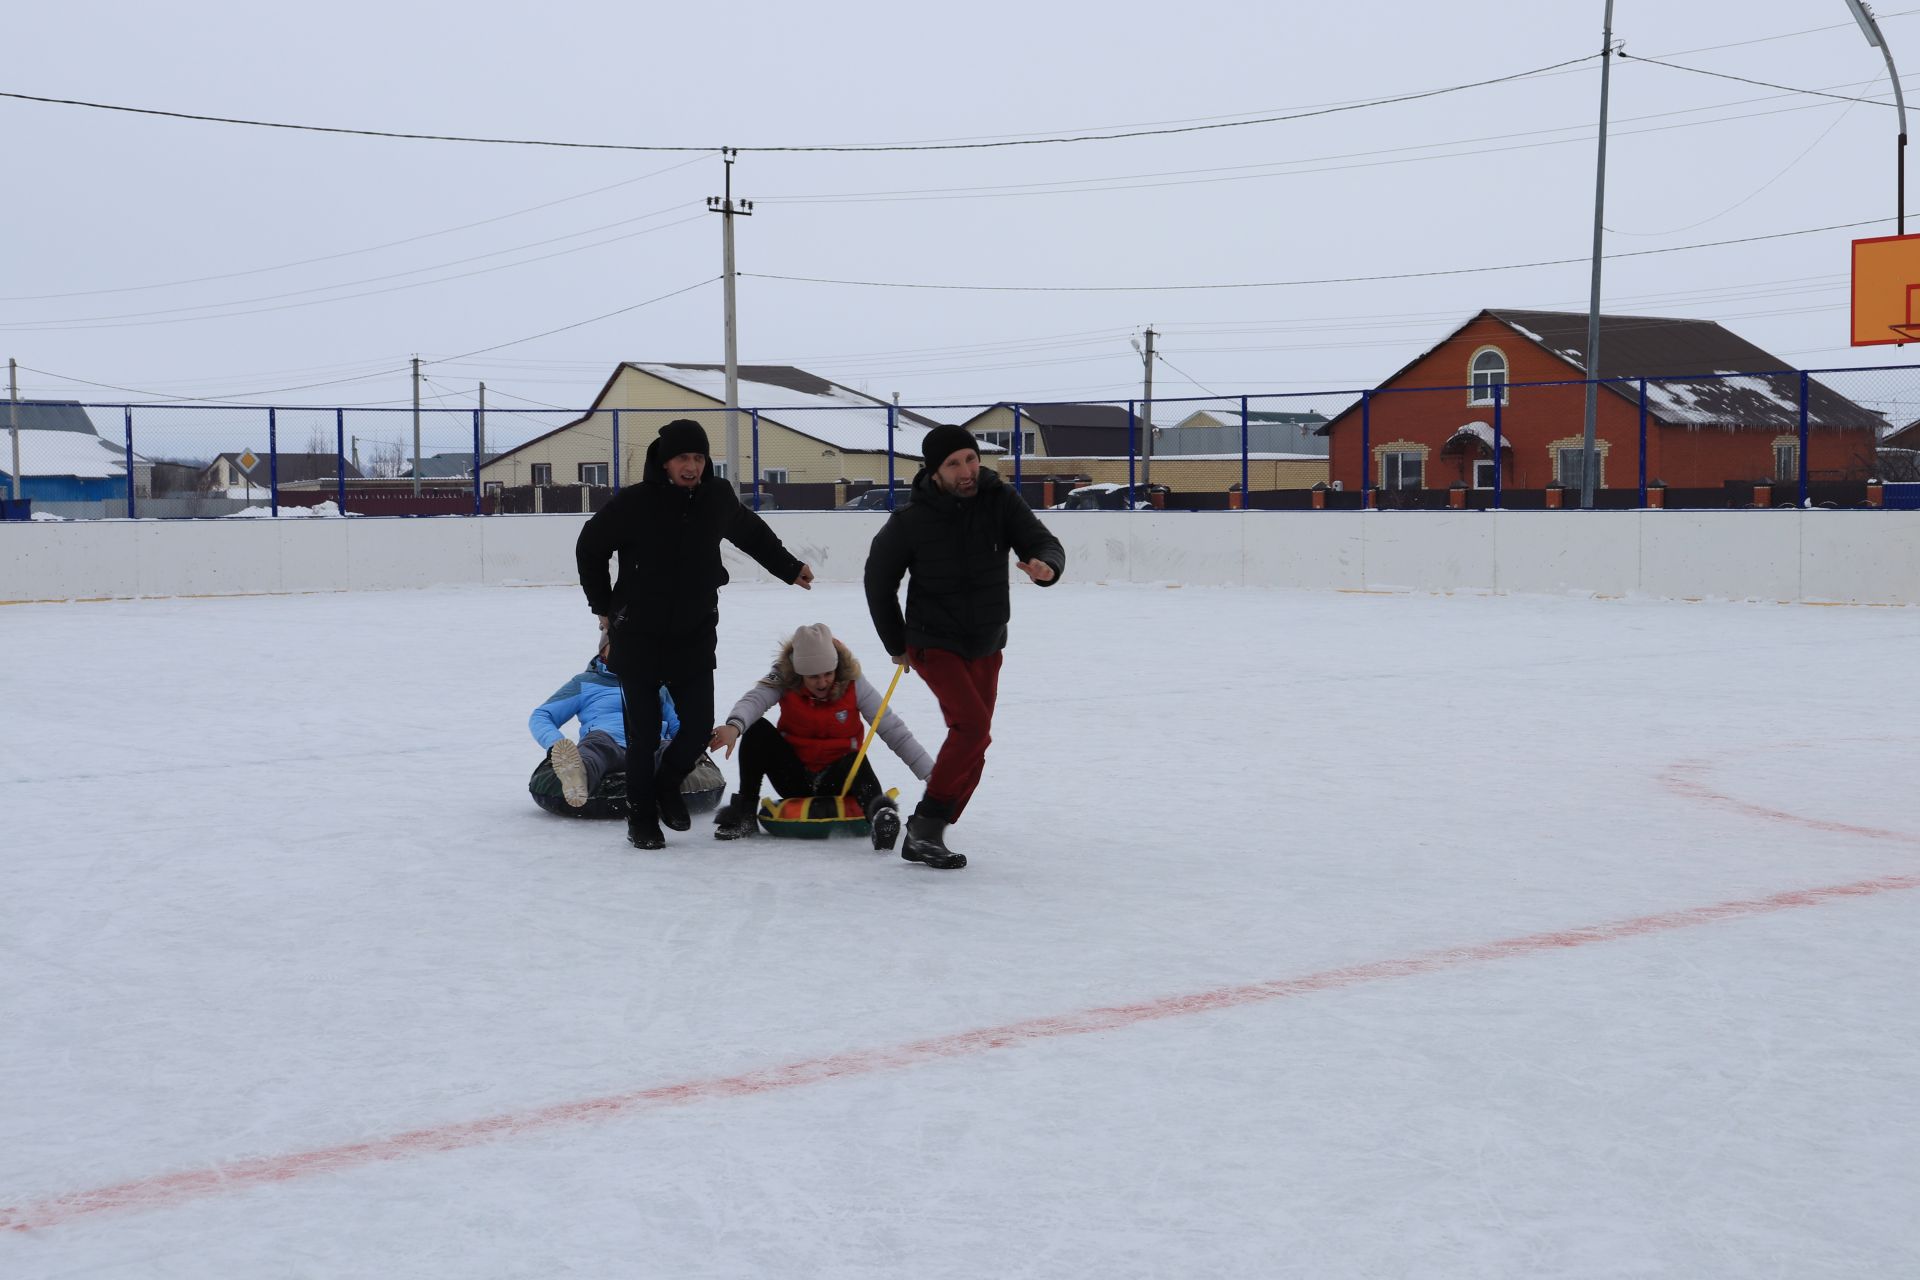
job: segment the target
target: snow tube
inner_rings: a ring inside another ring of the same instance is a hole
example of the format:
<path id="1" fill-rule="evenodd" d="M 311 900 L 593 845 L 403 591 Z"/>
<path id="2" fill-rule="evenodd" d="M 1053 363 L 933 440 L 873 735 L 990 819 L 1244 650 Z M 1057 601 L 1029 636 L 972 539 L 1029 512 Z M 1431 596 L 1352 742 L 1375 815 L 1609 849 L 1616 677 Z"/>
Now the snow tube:
<path id="1" fill-rule="evenodd" d="M 605 775 L 583 806 L 576 809 L 566 803 L 561 785 L 548 760 L 543 758 L 530 777 L 529 792 L 537 805 L 550 813 L 571 818 L 605 819 L 626 818 L 629 813 L 625 771 L 616 771 Z M 681 784 L 681 792 L 690 814 L 710 812 L 718 807 L 724 795 L 725 779 L 710 757 L 704 754 Z"/>
<path id="2" fill-rule="evenodd" d="M 824 839 L 836 833 L 865 836 L 871 832 L 870 821 L 858 801 L 846 796 L 811 796 L 777 800 L 763 799 L 757 816 L 762 827 L 773 836 L 807 839 Z M 889 789 L 885 794 L 897 802 L 898 789 Z"/>

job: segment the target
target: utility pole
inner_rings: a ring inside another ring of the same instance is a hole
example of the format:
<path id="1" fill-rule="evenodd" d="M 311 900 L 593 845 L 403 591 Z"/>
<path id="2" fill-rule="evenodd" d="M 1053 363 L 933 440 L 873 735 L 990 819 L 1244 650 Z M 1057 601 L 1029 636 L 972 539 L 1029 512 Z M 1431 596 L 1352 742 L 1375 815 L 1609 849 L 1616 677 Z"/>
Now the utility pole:
<path id="1" fill-rule="evenodd" d="M 483 464 L 486 457 L 486 430 L 485 421 L 486 407 L 484 382 L 480 382 L 478 389 L 478 414 L 477 418 L 478 434 L 477 448 Z"/>
<path id="2" fill-rule="evenodd" d="M 1150 473 L 1153 450 L 1153 400 L 1152 396 L 1155 331 L 1149 326 L 1145 332 L 1145 344 L 1143 353 L 1144 367 L 1144 417 L 1141 486 L 1150 493 Z"/>
<path id="3" fill-rule="evenodd" d="M 412 408 L 413 442 L 412 492 L 415 497 L 421 496 L 421 435 L 420 412 L 420 358 L 416 355 L 412 360 Z"/>
<path id="4" fill-rule="evenodd" d="M 1590 297 L 1586 350 L 1586 382 L 1582 444 L 1581 509 L 1593 509 L 1598 466 L 1597 441 L 1597 409 L 1599 369 L 1604 197 L 1608 124 L 1608 99 L 1613 42 L 1611 31 L 1613 0 L 1606 0 L 1603 28 L 1602 70 L 1598 130 L 1597 166 Z"/>
<path id="5" fill-rule="evenodd" d="M 724 353 L 725 366 L 726 442 L 727 480 L 736 493 L 740 491 L 740 460 L 737 345 L 736 277 L 733 219 L 737 216 L 751 216 L 752 201 L 735 201 L 731 194 L 731 171 L 738 149 L 723 146 L 724 180 L 723 197 L 708 197 L 708 209 L 722 214 L 723 242 Z"/>
<path id="6" fill-rule="evenodd" d="M 10 484 L 10 498 L 16 502 L 21 500 L 23 489 L 19 430 L 17 416 L 17 360 L 9 358 L 9 422 L 12 450 L 12 465 Z"/>

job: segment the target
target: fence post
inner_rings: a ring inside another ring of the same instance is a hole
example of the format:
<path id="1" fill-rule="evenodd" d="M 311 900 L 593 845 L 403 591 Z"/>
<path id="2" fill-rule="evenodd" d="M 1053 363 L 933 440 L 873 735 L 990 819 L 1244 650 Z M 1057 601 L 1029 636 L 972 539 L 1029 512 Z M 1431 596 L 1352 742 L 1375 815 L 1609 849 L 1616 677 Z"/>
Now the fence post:
<path id="1" fill-rule="evenodd" d="M 1128 403 L 1128 493 L 1132 494 L 1135 482 L 1136 424 L 1135 401 L 1130 399 Z"/>
<path id="2" fill-rule="evenodd" d="M 621 411 L 615 408 L 612 412 L 612 423 L 611 430 L 612 452 L 610 471 L 610 486 L 616 494 L 621 486 L 620 455 L 620 441 Z"/>
<path id="3" fill-rule="evenodd" d="M 1013 483 L 1017 493 L 1022 477 L 1022 410 L 1020 404 L 1016 403 L 1012 407 L 1012 417 L 1013 433 L 1012 437 L 1014 470 Z"/>
<path id="4" fill-rule="evenodd" d="M 750 411 L 751 437 L 751 468 L 753 473 L 752 503 L 754 511 L 758 512 L 760 505 L 760 461 L 759 410 L 755 408 Z"/>
<path id="5" fill-rule="evenodd" d="M 1639 439 L 1638 506 L 1643 509 L 1648 505 L 1647 473 L 1648 443 L 1647 379 L 1643 377 L 1638 380 L 1638 427 Z"/>
<path id="6" fill-rule="evenodd" d="M 473 410 L 473 507 L 472 514 L 476 516 L 483 514 L 481 483 L 482 454 L 481 449 L 481 440 L 482 422 L 480 409 Z"/>
<path id="7" fill-rule="evenodd" d="M 124 409 L 124 453 L 128 484 L 127 493 L 127 517 L 131 519 L 136 518 L 134 454 L 133 447 L 133 422 L 132 407 L 129 403 Z M 22 483 L 23 477 L 16 475 L 14 479 L 15 495 L 17 499 Z"/>
<path id="8" fill-rule="evenodd" d="M 1495 381 L 1492 386 L 1494 399 L 1493 408 L 1493 438 L 1492 451 L 1494 467 L 1494 480 L 1492 506 L 1496 510 L 1501 509 L 1503 501 L 1503 487 L 1500 448 L 1502 438 L 1504 394 L 1506 387 L 1505 381 Z"/>
<path id="9" fill-rule="evenodd" d="M 1243 511 L 1251 509 L 1249 503 L 1250 476 L 1249 455 L 1249 397 L 1244 395 L 1240 397 L 1241 441 L 1241 507 Z"/>
<path id="10" fill-rule="evenodd" d="M 897 430 L 897 420 L 898 408 L 897 404 L 887 404 L 887 427 L 886 434 L 887 456 L 887 510 L 894 510 L 895 496 L 895 434 Z"/>
<path id="11" fill-rule="evenodd" d="M 278 513 L 277 464 L 277 408 L 269 407 L 268 416 L 269 438 L 269 468 L 270 514 L 276 518 Z"/>
<path id="12" fill-rule="evenodd" d="M 344 408 L 336 408 L 336 452 L 338 463 L 337 470 L 337 499 L 340 515 L 344 517 L 347 511 L 345 470 L 347 463 L 344 424 Z"/>
<path id="13" fill-rule="evenodd" d="M 1371 481 L 1370 412 L 1372 392 L 1368 390 L 1361 393 L 1361 458 L 1360 456 L 1362 511 L 1369 509 L 1371 502 Z"/>
<path id="14" fill-rule="evenodd" d="M 1803 509 L 1807 507 L 1809 499 L 1809 399 L 1810 375 L 1802 370 L 1799 375 L 1799 396 L 1798 505 Z"/>

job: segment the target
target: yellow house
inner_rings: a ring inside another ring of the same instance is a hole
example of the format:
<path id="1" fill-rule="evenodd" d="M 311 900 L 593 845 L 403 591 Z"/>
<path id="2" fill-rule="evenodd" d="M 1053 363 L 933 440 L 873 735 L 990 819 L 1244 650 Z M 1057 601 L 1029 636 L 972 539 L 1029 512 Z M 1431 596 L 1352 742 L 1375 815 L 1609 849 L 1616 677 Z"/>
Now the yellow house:
<path id="1" fill-rule="evenodd" d="M 924 439 L 936 421 L 788 365 L 740 365 L 737 371 L 739 408 L 734 414 L 743 473 L 749 467 L 763 484 L 865 482 L 887 483 L 890 410 L 896 482 L 905 483 L 918 467 Z M 625 485 L 639 482 L 647 448 L 663 424 L 677 418 L 692 418 L 707 429 L 716 474 L 727 475 L 728 429 L 723 366 L 715 364 L 625 362 L 612 374 L 586 415 L 497 456 L 482 468 L 482 485 Z"/>
<path id="2" fill-rule="evenodd" d="M 1143 425 L 1124 405 L 1088 403 L 1021 404 L 1018 408 L 1022 478 L 1073 477 L 1096 483 L 1125 483 L 1129 478 L 1129 452 L 1138 460 L 1144 446 Z M 1214 421 L 1189 419 L 1177 428 L 1156 429 L 1151 479 L 1178 492 L 1225 492 L 1241 483 L 1241 461 L 1236 427 L 1232 447 L 1203 453 L 1174 446 L 1184 427 L 1190 440 L 1199 443 L 1198 426 L 1215 426 Z M 1329 472 L 1324 446 L 1283 452 L 1264 442 L 1249 457 L 1247 475 L 1250 490 L 1305 489 L 1327 480 Z M 963 423 L 983 444 L 1013 450 L 1014 409 L 1002 403 L 982 411 Z M 1012 458 L 1004 455 L 992 464 L 1010 479 Z M 1312 414 L 1312 426 L 1327 420 Z M 1055 485 L 1054 492 L 1064 495 L 1065 487 Z M 1136 462 L 1133 479 L 1142 478 Z"/>

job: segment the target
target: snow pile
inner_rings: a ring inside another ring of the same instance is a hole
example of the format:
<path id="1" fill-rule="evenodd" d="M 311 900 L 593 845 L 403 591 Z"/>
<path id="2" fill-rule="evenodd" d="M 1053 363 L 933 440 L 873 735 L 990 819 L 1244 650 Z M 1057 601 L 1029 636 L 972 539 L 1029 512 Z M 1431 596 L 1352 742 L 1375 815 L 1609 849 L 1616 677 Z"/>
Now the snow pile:
<path id="1" fill-rule="evenodd" d="M 282 506 L 278 513 L 278 518 L 292 519 L 307 518 L 335 518 L 343 515 L 334 500 L 328 500 L 312 506 Z M 246 508 L 229 514 L 222 519 L 247 519 L 276 518 L 270 506 L 262 505 Z"/>

